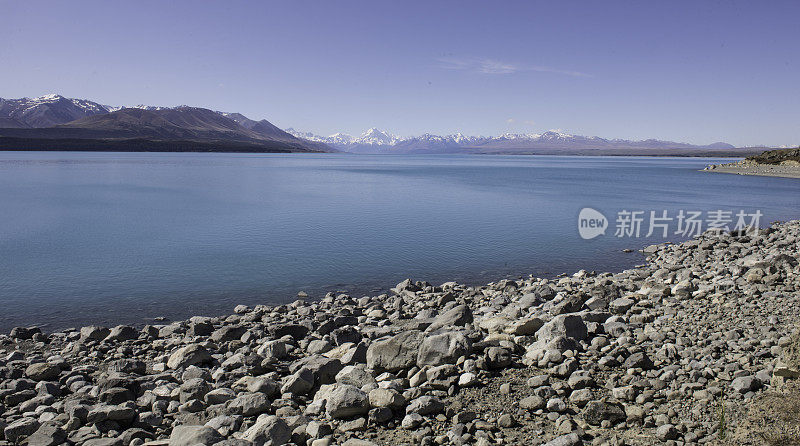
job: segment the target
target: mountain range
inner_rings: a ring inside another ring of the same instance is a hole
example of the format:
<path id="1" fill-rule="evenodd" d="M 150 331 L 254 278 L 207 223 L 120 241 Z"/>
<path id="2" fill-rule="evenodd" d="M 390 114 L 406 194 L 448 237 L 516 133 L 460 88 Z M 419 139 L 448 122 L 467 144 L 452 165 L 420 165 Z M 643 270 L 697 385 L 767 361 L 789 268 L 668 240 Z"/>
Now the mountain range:
<path id="1" fill-rule="evenodd" d="M 427 133 L 419 136 L 403 138 L 375 128 L 371 128 L 359 136 L 338 133 L 328 136 L 322 136 L 289 128 L 286 131 L 300 138 L 324 143 L 344 152 L 360 153 L 395 153 L 399 154 L 418 153 L 474 153 L 515 154 L 604 154 L 654 154 L 663 155 L 710 154 L 714 155 L 726 153 L 737 155 L 741 153 L 760 152 L 760 149 L 746 148 L 737 148 L 733 145 L 721 142 L 707 145 L 697 145 L 652 139 L 637 141 L 573 135 L 554 130 L 533 134 L 514 134 L 508 133 L 498 136 L 467 136 L 460 133 L 442 136 Z"/>
<path id="2" fill-rule="evenodd" d="M 111 150 L 134 151 L 211 151 L 234 152 L 331 152 L 336 150 L 323 143 L 298 138 L 278 128 L 266 120 L 256 121 L 237 113 L 218 112 L 203 108 L 185 106 L 173 107 L 136 106 L 132 107 L 112 107 L 87 100 L 66 98 L 58 95 L 48 95 L 37 98 L 0 99 L 0 149 L 37 150 Z"/>
<path id="3" fill-rule="evenodd" d="M 84 99 L 74 99 L 52 94 L 36 98 L 0 99 L 0 149 L 13 150 L 219 151 L 252 152 L 341 152 L 380 154 L 408 154 L 421 153 L 586 155 L 745 156 L 762 152 L 762 147 L 738 148 L 726 143 L 699 145 L 652 139 L 637 141 L 573 135 L 554 130 L 531 134 L 505 134 L 498 136 L 467 136 L 460 133 L 442 136 L 427 133 L 412 137 L 400 137 L 373 127 L 357 137 L 340 132 L 329 136 L 322 136 L 289 128 L 284 131 L 266 120 L 255 121 L 235 112 L 223 112 L 189 106 L 167 107 L 140 105 L 129 107 L 110 106 Z"/>

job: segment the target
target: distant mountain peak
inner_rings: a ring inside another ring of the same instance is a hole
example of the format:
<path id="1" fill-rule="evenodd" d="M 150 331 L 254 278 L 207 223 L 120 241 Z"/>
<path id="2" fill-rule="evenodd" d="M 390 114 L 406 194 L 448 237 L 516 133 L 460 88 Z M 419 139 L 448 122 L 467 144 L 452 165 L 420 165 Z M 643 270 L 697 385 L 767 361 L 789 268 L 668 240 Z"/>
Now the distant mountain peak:
<path id="1" fill-rule="evenodd" d="M 387 145 L 393 145 L 400 139 L 395 136 L 387 132 L 378 129 L 374 127 L 372 127 L 362 134 L 357 140 L 358 143 L 364 144 Z"/>
<path id="2" fill-rule="evenodd" d="M 37 98 L 34 98 L 34 100 L 44 101 L 48 101 L 64 99 L 64 97 L 58 94 L 49 94 L 41 96 Z"/>
<path id="3" fill-rule="evenodd" d="M 358 153 L 455 153 L 459 152 L 524 153 L 540 150 L 611 150 L 618 148 L 626 150 L 681 149 L 728 149 L 734 147 L 725 143 L 716 143 L 704 146 L 651 139 L 640 141 L 635 141 L 620 139 L 606 139 L 595 136 L 590 137 L 570 134 L 559 129 L 552 129 L 539 133 L 505 133 L 498 136 L 467 136 L 460 132 L 448 135 L 438 135 L 430 133 L 424 133 L 418 136 L 406 138 L 398 137 L 389 132 L 373 127 L 356 137 L 341 132 L 328 136 L 322 136 L 290 128 L 286 131 L 299 138 L 326 143 L 340 150 Z"/>

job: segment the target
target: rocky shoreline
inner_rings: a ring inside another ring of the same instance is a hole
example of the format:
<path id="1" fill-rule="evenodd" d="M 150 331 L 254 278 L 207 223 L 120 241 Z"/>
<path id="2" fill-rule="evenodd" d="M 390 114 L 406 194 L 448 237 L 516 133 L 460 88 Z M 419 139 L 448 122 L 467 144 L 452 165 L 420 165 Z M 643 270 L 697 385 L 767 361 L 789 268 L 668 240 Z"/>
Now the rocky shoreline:
<path id="1" fill-rule="evenodd" d="M 703 171 L 743 175 L 766 176 L 793 178 L 800 178 L 800 164 L 796 161 L 788 161 L 778 164 L 770 164 L 760 163 L 748 159 L 731 163 L 714 165 L 710 165 L 703 169 Z"/>
<path id="2" fill-rule="evenodd" d="M 195 318 L 163 325 L 102 327 L 94 326 L 46 334 L 35 328 L 16 328 L 0 339 L 0 444 L 57 445 L 63 444 L 108 445 L 380 445 L 409 444 L 432 445 L 575 445 L 767 443 L 770 436 L 747 424 L 749 407 L 800 375 L 797 364 L 783 358 L 800 347 L 791 335 L 800 316 L 800 221 L 791 221 L 749 234 L 707 234 L 684 243 L 645 247 L 647 265 L 615 274 L 582 272 L 557 279 L 504 280 L 472 288 L 450 282 L 436 286 L 406 279 L 388 294 L 364 297 L 329 295 L 320 301 L 274 306 L 236 307 L 232 316 Z"/>

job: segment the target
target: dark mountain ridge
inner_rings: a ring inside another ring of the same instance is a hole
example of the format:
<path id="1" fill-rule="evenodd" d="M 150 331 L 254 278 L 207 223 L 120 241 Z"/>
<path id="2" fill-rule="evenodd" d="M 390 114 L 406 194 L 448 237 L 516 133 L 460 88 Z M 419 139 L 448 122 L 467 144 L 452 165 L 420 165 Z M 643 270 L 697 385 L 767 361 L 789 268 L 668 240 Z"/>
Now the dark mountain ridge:
<path id="1" fill-rule="evenodd" d="M 303 140 L 281 130 L 267 121 L 253 121 L 239 114 L 228 114 L 197 107 L 182 106 L 173 108 L 124 108 L 113 111 L 90 101 L 76 100 L 53 95 L 35 99 L 2 100 L 0 118 L 0 150 L 79 150 L 83 144 L 90 150 L 148 150 L 193 151 L 192 144 L 200 151 L 215 151 L 214 146 L 219 146 L 219 151 L 274 152 L 331 152 L 335 150 L 323 143 Z M 86 107 L 77 112 L 76 107 Z M 75 119 L 68 119 L 77 115 L 82 115 Z"/>

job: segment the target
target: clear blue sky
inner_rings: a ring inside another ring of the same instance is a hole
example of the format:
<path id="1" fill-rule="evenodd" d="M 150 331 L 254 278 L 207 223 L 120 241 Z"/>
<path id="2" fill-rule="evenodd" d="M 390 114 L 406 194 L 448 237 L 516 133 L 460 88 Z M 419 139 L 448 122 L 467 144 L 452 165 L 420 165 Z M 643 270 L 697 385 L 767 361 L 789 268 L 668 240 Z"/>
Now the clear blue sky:
<path id="1" fill-rule="evenodd" d="M 518 1 L 222 1 L 0 1 L 0 97 L 33 97 L 53 92 L 112 104 L 193 105 L 227 111 L 238 111 L 255 119 L 266 118 L 277 125 L 328 134 L 338 131 L 357 133 L 374 126 L 407 136 L 426 132 L 492 135 L 504 132 L 536 132 L 557 128 L 570 133 L 635 139 L 654 138 L 701 143 L 724 141 L 739 145 L 800 144 L 800 1 L 632 1 L 540 2 Z"/>

